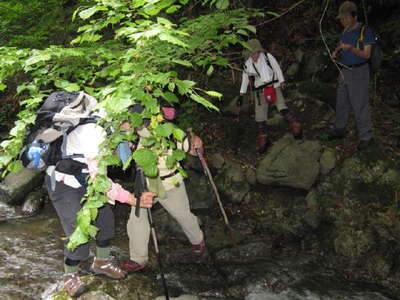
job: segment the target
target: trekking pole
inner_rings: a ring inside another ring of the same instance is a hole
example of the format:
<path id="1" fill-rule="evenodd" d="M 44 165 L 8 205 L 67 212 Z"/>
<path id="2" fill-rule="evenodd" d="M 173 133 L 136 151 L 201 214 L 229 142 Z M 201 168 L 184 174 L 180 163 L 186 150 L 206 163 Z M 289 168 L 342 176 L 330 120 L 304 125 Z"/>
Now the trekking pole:
<path id="1" fill-rule="evenodd" d="M 198 156 L 205 173 L 206 177 L 208 178 L 210 183 L 212 187 L 218 203 L 222 214 L 226 225 L 230 228 L 230 225 L 225 211 L 221 201 L 220 196 L 215 183 L 212 176 L 207 163 L 202 153 L 196 148 L 195 150 L 197 155 Z"/>
<path id="2" fill-rule="evenodd" d="M 252 78 L 254 79 L 250 79 L 249 83 L 250 89 L 251 99 L 252 103 L 250 105 L 249 112 L 250 118 L 252 114 L 252 111 L 251 106 L 255 107 L 256 103 L 257 100 L 257 104 L 260 105 L 260 99 L 258 97 L 257 93 L 255 89 L 254 82 L 255 80 L 253 76 Z"/>
<path id="3" fill-rule="evenodd" d="M 225 222 L 225 223 L 229 229 L 230 225 L 225 211 L 223 206 L 216 186 L 211 173 L 208 167 L 208 165 L 202 153 L 196 148 L 195 147 L 195 151 L 197 155 L 198 156 L 202 166 L 205 174 L 209 181 L 212 187 L 218 203 Z M 189 128 L 188 131 L 191 136 L 193 136 L 193 133 L 191 128 Z"/>
<path id="4" fill-rule="evenodd" d="M 236 103 L 237 111 L 238 109 L 237 115 L 234 119 L 234 121 L 240 122 L 241 107 L 243 104 L 243 100 L 244 96 L 242 95 L 240 95 L 235 98 L 236 99 Z"/>
<path id="5" fill-rule="evenodd" d="M 161 257 L 158 246 L 158 242 L 155 227 L 152 216 L 151 209 L 147 207 L 147 213 L 151 231 L 151 234 L 156 254 L 160 272 L 162 284 L 164 289 L 165 297 L 166 300 L 170 300 L 168 289 L 166 282 L 162 264 Z M 140 192 L 140 196 L 146 190 L 146 185 L 144 177 L 142 167 L 137 166 L 136 170 L 135 187 L 135 193 L 137 189 L 139 194 Z M 137 216 L 139 215 L 138 211 L 140 211 L 138 203 L 140 203 L 140 198 L 141 197 L 137 198 L 137 201 L 135 211 L 135 215 Z"/>
<path id="6" fill-rule="evenodd" d="M 222 214 L 224 219 L 225 224 L 230 228 L 230 225 L 225 211 L 221 201 L 220 196 L 212 176 L 207 164 L 207 163 L 202 153 L 196 148 L 195 150 L 198 157 L 204 170 L 204 172 L 210 183 L 212 187 L 218 203 Z"/>

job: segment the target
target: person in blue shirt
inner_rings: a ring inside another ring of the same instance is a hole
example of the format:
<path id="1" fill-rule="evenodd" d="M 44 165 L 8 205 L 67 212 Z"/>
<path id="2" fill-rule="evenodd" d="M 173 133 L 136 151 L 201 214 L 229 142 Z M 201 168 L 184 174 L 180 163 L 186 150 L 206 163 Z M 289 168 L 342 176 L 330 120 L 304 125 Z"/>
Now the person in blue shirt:
<path id="1" fill-rule="evenodd" d="M 373 139 L 373 129 L 369 104 L 369 95 L 368 91 L 369 83 L 369 59 L 371 55 L 371 50 L 374 43 L 374 37 L 370 29 L 359 24 L 357 18 L 357 7 L 352 1 L 344 1 L 339 9 L 339 13 L 337 17 L 344 28 L 338 47 L 332 53 L 332 58 L 336 60 L 341 70 L 337 91 L 336 108 L 336 119 L 334 128 L 329 134 L 329 140 L 344 138 L 345 128 L 347 124 L 351 111 L 354 111 L 357 125 L 359 139 L 358 150 L 364 149 L 370 144 Z"/>

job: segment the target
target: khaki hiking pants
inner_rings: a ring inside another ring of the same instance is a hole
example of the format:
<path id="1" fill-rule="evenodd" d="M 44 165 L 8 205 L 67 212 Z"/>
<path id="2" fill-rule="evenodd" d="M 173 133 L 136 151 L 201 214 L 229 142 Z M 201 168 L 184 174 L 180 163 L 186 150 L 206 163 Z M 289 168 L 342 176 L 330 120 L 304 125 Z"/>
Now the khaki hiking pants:
<path id="1" fill-rule="evenodd" d="M 258 122 L 264 122 L 268 120 L 268 111 L 270 103 L 265 102 L 265 97 L 263 93 L 262 89 L 258 91 L 253 92 L 255 93 L 255 121 Z M 284 109 L 287 109 L 286 103 L 280 87 L 274 89 L 276 89 L 276 94 L 277 98 L 276 102 L 271 104 L 276 106 L 279 112 Z"/>
<path id="2" fill-rule="evenodd" d="M 199 244 L 203 239 L 203 233 L 200 228 L 197 218 L 190 210 L 189 201 L 184 183 L 181 181 L 180 186 L 167 191 L 167 198 L 162 200 L 157 198 L 157 200 L 180 225 L 191 244 Z M 146 265 L 148 261 L 148 246 L 150 235 L 150 225 L 148 220 L 147 209 L 143 208 L 140 209 L 140 215 L 138 219 L 135 214 L 135 207 L 132 207 L 129 219 L 127 225 L 127 230 L 129 238 L 129 243 L 130 259 L 142 265 Z M 157 219 L 153 221 L 157 224 Z"/>

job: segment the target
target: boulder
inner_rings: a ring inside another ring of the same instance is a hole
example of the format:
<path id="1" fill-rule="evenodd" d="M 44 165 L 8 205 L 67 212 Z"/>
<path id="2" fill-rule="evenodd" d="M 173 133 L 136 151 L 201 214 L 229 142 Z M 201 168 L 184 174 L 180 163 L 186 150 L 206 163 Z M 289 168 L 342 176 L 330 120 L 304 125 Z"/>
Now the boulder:
<path id="1" fill-rule="evenodd" d="M 36 215 L 44 205 L 44 196 L 43 191 L 36 191 L 29 193 L 24 202 L 22 206 L 22 213 L 29 216 Z"/>
<path id="2" fill-rule="evenodd" d="M 286 135 L 275 143 L 265 157 L 259 164 L 257 168 L 257 181 L 262 184 L 269 185 L 285 186 L 309 190 L 312 186 L 317 178 L 320 171 L 320 167 L 319 160 L 320 160 L 322 147 L 320 143 L 316 141 L 302 141 L 296 140 L 290 135 Z"/>
<path id="3" fill-rule="evenodd" d="M 245 196 L 250 190 L 250 186 L 246 179 L 245 170 L 243 170 L 241 165 L 235 162 L 227 162 L 223 168 L 217 175 L 215 178 L 215 182 L 221 197 L 225 200 L 230 201 L 234 203 L 239 203 L 243 200 Z"/>
<path id="4" fill-rule="evenodd" d="M 321 156 L 320 160 L 321 174 L 325 175 L 329 173 L 335 167 L 336 163 L 336 157 L 335 152 L 331 149 L 325 149 Z"/>
<path id="5" fill-rule="evenodd" d="M 208 179 L 203 172 L 200 172 L 192 170 L 187 170 L 188 178 L 185 180 L 186 188 L 188 195 L 191 209 L 195 210 L 200 209 L 208 209 L 214 207 L 215 205 L 214 195 L 212 190 Z"/>
<path id="6" fill-rule="evenodd" d="M 15 206 L 12 206 L 2 202 L 0 202 L 0 221 L 6 220 L 6 219 L 14 216 L 16 211 Z"/>
<path id="7" fill-rule="evenodd" d="M 251 102 L 251 94 L 248 90 L 248 93 L 245 95 L 243 97 L 241 106 L 238 106 L 238 101 L 240 96 L 239 95 L 233 98 L 232 99 L 227 105 L 223 107 L 222 112 L 226 114 L 237 115 L 240 113 L 247 113 L 252 109 Z"/>
<path id="8" fill-rule="evenodd" d="M 0 201 L 10 204 L 21 204 L 25 198 L 27 194 L 37 187 L 41 185 L 43 181 L 44 176 L 44 172 L 40 172 L 40 171 L 23 168 L 16 172 L 9 173 L 4 180 L 0 185 Z"/>

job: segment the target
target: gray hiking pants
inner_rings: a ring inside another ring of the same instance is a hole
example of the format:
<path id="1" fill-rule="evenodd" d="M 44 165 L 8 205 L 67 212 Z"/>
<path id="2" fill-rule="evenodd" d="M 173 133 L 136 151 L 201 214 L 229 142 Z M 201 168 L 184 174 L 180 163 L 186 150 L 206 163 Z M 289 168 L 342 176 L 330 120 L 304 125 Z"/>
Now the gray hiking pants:
<path id="1" fill-rule="evenodd" d="M 369 103 L 369 67 L 367 63 L 364 66 L 356 67 L 351 70 L 344 68 L 341 69 L 343 76 L 339 74 L 339 79 L 337 91 L 336 110 L 336 117 L 335 128 L 340 131 L 344 131 L 348 121 L 350 113 L 353 109 L 355 116 L 358 130 L 359 140 L 370 140 L 373 136 L 373 131 Z"/>
<path id="2" fill-rule="evenodd" d="M 55 191 L 52 191 L 50 184 L 50 177 L 46 174 L 46 184 L 49 196 L 61 222 L 65 235 L 69 236 L 73 233 L 76 227 L 76 216 L 81 207 L 81 203 L 80 202 L 86 192 L 86 187 L 73 188 L 61 182 L 56 182 L 56 186 Z M 96 240 L 101 241 L 112 239 L 114 235 L 114 214 L 109 204 L 104 204 L 106 205 L 99 209 L 97 218 L 93 224 L 99 229 L 99 230 L 96 236 Z M 64 252 L 64 256 L 72 260 L 84 260 L 88 258 L 90 253 L 89 242 L 78 246 L 74 251 L 70 251 L 65 247 Z"/>

